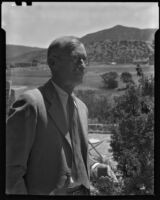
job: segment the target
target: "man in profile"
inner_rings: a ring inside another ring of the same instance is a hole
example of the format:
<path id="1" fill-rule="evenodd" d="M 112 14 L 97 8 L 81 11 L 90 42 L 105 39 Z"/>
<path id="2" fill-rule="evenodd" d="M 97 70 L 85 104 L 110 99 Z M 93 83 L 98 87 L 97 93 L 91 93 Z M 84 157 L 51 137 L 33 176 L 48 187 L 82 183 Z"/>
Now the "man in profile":
<path id="1" fill-rule="evenodd" d="M 82 82 L 86 67 L 87 54 L 83 44 L 76 37 L 66 36 L 54 40 L 49 46 L 47 54 L 47 61 L 52 74 L 51 79 L 41 87 L 27 91 L 19 97 L 19 99 L 10 107 L 9 116 L 7 121 L 6 140 L 6 194 L 22 194 L 51 195 L 90 195 L 90 183 L 89 179 L 90 173 L 90 169 L 94 171 L 94 174 L 98 174 L 98 168 L 103 168 L 107 170 L 107 166 L 97 163 L 89 163 L 88 152 L 88 111 L 86 105 L 79 99 L 73 93 L 74 88 Z"/>

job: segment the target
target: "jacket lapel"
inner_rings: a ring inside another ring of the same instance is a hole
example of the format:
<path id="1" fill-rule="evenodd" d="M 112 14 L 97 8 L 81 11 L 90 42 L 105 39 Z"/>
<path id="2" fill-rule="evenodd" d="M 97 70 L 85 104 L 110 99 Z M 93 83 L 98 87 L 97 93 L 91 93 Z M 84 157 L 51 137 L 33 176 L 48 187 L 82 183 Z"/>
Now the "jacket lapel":
<path id="1" fill-rule="evenodd" d="M 89 177 L 88 159 L 87 161 L 88 157 L 88 116 L 86 114 L 86 109 L 85 111 L 84 107 L 81 106 L 81 102 L 80 104 L 79 101 L 74 95 L 75 104 L 78 112 L 79 124 L 80 128 L 79 126 L 80 129 L 79 134 L 81 134 L 81 138 L 83 141 L 82 145 L 83 144 L 84 144 L 82 148 L 82 150 L 84 153 L 84 155 L 85 163 L 88 175 Z"/>
<path id="2" fill-rule="evenodd" d="M 67 125 L 63 108 L 58 95 L 55 89 L 53 84 L 52 83 L 50 79 L 44 86 L 43 86 L 41 91 L 44 93 L 44 97 L 45 97 L 47 101 L 46 106 L 46 108 L 50 116 L 54 122 L 54 123 L 59 130 L 60 132 L 65 138 L 69 144 L 72 150 L 72 148 L 71 141 L 69 132 L 68 131 Z"/>
<path id="3" fill-rule="evenodd" d="M 88 119 L 86 114 L 86 110 L 81 105 L 79 102 L 79 100 L 75 97 L 74 96 L 76 107 L 78 112 L 79 120 L 82 131 L 81 131 L 83 136 L 85 140 L 85 145 L 88 146 Z"/>

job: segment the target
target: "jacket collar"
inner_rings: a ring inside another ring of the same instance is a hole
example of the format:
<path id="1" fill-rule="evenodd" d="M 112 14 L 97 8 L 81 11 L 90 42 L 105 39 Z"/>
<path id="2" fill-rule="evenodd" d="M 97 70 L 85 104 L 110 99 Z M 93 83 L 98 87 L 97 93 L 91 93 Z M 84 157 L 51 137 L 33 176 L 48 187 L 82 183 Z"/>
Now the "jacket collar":
<path id="1" fill-rule="evenodd" d="M 71 140 L 69 132 L 67 128 L 67 124 L 66 122 L 64 113 L 63 108 L 58 95 L 54 86 L 51 80 L 49 80 L 45 85 L 38 89 L 41 91 L 46 103 L 46 107 L 47 111 L 51 117 L 57 127 L 60 131 L 60 132 L 64 137 L 67 141 L 72 151 L 72 147 Z M 80 105 L 79 99 L 76 97 L 74 93 L 72 93 L 72 97 L 73 97 L 76 108 L 78 112 L 77 111 L 79 119 L 79 120 L 81 131 L 80 130 L 84 143 L 85 143 L 84 147 L 84 151 L 88 152 L 87 151 L 88 145 L 88 139 L 87 137 L 88 133 L 86 132 L 88 129 L 88 121 L 86 114 L 86 110 L 81 106 Z M 85 163 L 86 165 L 88 164 L 86 163 Z"/>
<path id="2" fill-rule="evenodd" d="M 60 130 L 61 134 L 65 137 L 69 144 L 72 149 L 70 137 L 67 127 L 67 123 L 65 118 L 65 114 L 63 109 L 62 104 L 60 100 L 56 90 L 51 80 L 51 78 L 45 85 L 40 88 L 40 90 L 42 93 L 46 101 L 46 106 L 47 112 L 48 112 L 52 119 L 55 123 L 56 127 Z"/>

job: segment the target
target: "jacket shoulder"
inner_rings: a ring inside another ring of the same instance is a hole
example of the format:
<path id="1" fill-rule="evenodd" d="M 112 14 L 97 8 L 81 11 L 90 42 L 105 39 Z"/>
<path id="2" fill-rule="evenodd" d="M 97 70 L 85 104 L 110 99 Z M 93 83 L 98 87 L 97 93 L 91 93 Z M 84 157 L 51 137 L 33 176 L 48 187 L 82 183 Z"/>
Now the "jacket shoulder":
<path id="1" fill-rule="evenodd" d="M 35 89 L 29 90 L 26 91 L 19 96 L 18 100 L 23 100 L 28 103 L 32 105 L 37 105 L 37 104 L 40 100 L 42 97 L 41 93 L 40 92 L 36 87 Z"/>
<path id="2" fill-rule="evenodd" d="M 21 94 L 19 96 L 16 100 L 12 105 L 10 109 L 14 109 L 19 110 L 23 109 L 27 107 L 34 108 L 32 109 L 37 110 L 39 100 L 40 101 L 42 100 L 40 100 L 41 98 L 40 97 L 41 95 L 39 91 L 37 90 L 39 89 L 31 89 L 33 90 L 28 90 Z"/>

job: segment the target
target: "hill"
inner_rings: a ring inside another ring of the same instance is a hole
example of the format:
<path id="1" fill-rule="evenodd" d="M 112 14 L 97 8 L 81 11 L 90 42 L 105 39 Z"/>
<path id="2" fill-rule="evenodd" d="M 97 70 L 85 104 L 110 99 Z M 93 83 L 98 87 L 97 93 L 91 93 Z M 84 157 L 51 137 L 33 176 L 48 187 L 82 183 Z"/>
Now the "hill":
<path id="1" fill-rule="evenodd" d="M 93 42 L 89 43 L 85 45 L 89 60 L 90 63 L 95 62 L 109 64 L 116 63 L 121 64 L 125 64 L 138 63 L 136 62 L 143 63 L 148 63 L 153 64 L 154 60 L 154 44 L 150 42 L 142 41 L 129 41 L 123 40 L 119 41 L 103 40 L 105 41 Z"/>
<path id="2" fill-rule="evenodd" d="M 79 39 L 85 44 L 90 63 L 91 62 L 97 62 L 106 63 L 110 62 L 125 63 L 133 63 L 135 59 L 151 59 L 153 62 L 154 54 L 154 45 L 153 40 L 156 29 L 140 29 L 118 25 L 114 27 L 109 29 L 107 29 L 89 34 Z M 28 63 L 33 63 L 33 61 L 37 63 L 41 63 L 46 64 L 46 56 L 47 50 L 42 48 L 13 45 L 7 45 L 6 51 L 7 63 L 8 64 L 22 63 L 21 67 L 26 66 L 31 64 Z"/>
<path id="3" fill-rule="evenodd" d="M 130 27 L 126 27 L 121 25 L 118 25 L 111 28 L 103 30 L 93 33 L 88 34 L 82 37 L 81 40 L 84 44 L 87 44 L 93 42 L 97 42 L 107 40 L 118 41 L 125 40 L 130 41 L 134 40 L 139 41 L 153 41 L 155 32 L 156 32 L 156 29 L 142 29 Z"/>
<path id="4" fill-rule="evenodd" d="M 11 60 L 16 57 L 18 57 L 24 54 L 34 52 L 41 50 L 43 49 L 41 48 L 36 47 L 32 47 L 17 45 L 13 45 L 10 44 L 6 45 L 6 58 L 7 60 Z"/>

